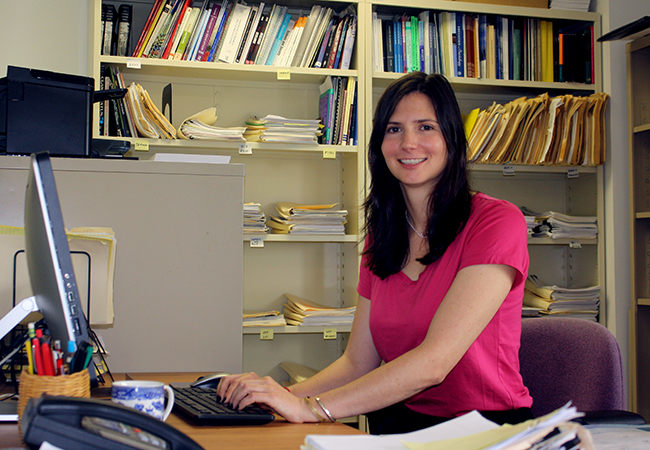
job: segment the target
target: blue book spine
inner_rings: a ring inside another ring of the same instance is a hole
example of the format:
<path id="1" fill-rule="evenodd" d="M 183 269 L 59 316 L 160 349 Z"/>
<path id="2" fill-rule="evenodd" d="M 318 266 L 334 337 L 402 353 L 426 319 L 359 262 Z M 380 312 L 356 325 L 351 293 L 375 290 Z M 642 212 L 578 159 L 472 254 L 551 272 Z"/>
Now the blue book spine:
<path id="1" fill-rule="evenodd" d="M 288 24 L 292 16 L 286 12 L 282 21 L 275 40 L 267 58 L 265 65 L 272 65 L 273 62 L 286 32 Z"/>
<path id="2" fill-rule="evenodd" d="M 455 12 L 456 26 L 456 76 L 460 77 L 464 77 L 465 73 L 464 67 L 465 63 L 464 61 L 465 51 L 464 35 L 465 35 L 464 28 L 464 14 L 459 12 Z"/>

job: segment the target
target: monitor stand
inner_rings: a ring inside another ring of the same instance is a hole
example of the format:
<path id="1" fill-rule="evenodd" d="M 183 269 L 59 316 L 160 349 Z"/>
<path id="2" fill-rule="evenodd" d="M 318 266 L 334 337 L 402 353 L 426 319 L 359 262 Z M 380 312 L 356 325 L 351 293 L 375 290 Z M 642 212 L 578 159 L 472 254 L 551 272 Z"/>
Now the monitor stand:
<path id="1" fill-rule="evenodd" d="M 13 307 L 0 321 L 0 340 L 4 339 L 4 337 L 23 321 L 31 312 L 40 312 L 35 295 L 22 300 L 19 304 Z M 96 387 L 98 383 L 97 375 L 96 370 L 89 370 L 91 387 Z M 94 362 L 91 360 L 92 367 L 94 368 Z"/>

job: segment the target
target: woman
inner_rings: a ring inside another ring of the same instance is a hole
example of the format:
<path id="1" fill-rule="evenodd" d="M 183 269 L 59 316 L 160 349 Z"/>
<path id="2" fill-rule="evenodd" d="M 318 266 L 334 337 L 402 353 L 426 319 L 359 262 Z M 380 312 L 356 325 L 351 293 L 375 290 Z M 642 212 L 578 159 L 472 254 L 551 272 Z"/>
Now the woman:
<path id="1" fill-rule="evenodd" d="M 451 86 L 443 76 L 418 73 L 407 74 L 389 86 L 377 104 L 369 147 L 369 165 L 372 178 L 369 196 L 365 203 L 366 237 L 358 287 L 359 298 L 350 340 L 342 357 L 311 378 L 286 390 L 269 378 L 248 374 L 225 377 L 221 382 L 216 393 L 238 409 L 254 402 L 266 405 L 290 421 L 301 422 L 332 419 L 369 413 L 372 433 L 410 432 L 476 410 L 498 423 L 515 423 L 532 418 L 530 410 L 532 400 L 520 377 L 518 355 L 521 327 L 521 309 L 524 284 L 528 269 L 527 232 L 524 217 L 513 204 L 470 191 L 466 170 L 466 141 L 460 111 Z"/>

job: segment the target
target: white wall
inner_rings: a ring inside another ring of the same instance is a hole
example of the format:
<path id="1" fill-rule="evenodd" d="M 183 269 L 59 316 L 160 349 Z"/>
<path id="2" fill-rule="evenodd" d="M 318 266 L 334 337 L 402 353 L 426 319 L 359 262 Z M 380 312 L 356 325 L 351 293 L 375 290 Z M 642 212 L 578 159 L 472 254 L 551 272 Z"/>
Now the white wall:
<path id="1" fill-rule="evenodd" d="M 33 68 L 84 76 L 88 74 L 87 60 L 88 0 L 58 0 L 54 1 L 44 0 L 0 0 L 0 77 L 5 77 L 7 65 Z"/>

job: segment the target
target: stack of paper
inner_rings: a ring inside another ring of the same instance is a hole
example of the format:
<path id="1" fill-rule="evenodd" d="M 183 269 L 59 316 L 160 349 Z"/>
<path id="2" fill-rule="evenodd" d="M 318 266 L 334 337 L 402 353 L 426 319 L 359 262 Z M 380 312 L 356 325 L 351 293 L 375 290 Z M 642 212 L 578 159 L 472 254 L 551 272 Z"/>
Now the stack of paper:
<path id="1" fill-rule="evenodd" d="M 495 103 L 485 110 L 479 112 L 474 123 L 467 122 L 469 134 L 468 157 L 469 162 L 496 164 L 558 165 L 602 165 L 605 160 L 604 116 L 609 96 L 603 93 L 595 93 L 587 97 L 564 95 L 551 98 L 545 93 L 533 98 L 520 98 L 503 105 Z"/>
<path id="2" fill-rule="evenodd" d="M 552 9 L 572 10 L 581 11 L 588 11 L 590 4 L 590 0 L 551 0 L 549 8 Z"/>
<path id="3" fill-rule="evenodd" d="M 284 307 L 284 315 L 288 325 L 305 326 L 351 325 L 353 321 L 356 310 L 356 306 L 344 308 L 335 308 L 329 307 L 297 297 L 291 294 L 284 294 L 288 300 Z"/>
<path id="4" fill-rule="evenodd" d="M 268 229 L 266 223 L 266 216 L 261 210 L 261 205 L 258 203 L 249 202 L 244 204 L 243 209 L 243 230 L 245 234 L 256 234 L 267 233 Z"/>
<path id="5" fill-rule="evenodd" d="M 275 310 L 264 311 L 254 310 L 244 310 L 243 315 L 243 327 L 252 327 L 285 326 L 286 322 L 283 314 Z"/>
<path id="6" fill-rule="evenodd" d="M 295 143 L 302 144 L 318 144 L 318 138 L 321 134 L 321 125 L 319 119 L 310 120 L 302 119 L 291 119 L 273 115 L 268 115 L 262 118 L 253 117 L 246 121 L 246 130 L 244 133 L 244 137 L 247 141 Z"/>
<path id="7" fill-rule="evenodd" d="M 304 448 L 311 450 L 356 450 L 360 449 L 387 450 L 409 449 L 414 450 L 525 450 L 529 449 L 542 450 L 578 449 L 587 450 L 594 450 L 593 440 L 588 430 L 570 420 L 583 416 L 569 403 L 556 411 L 540 418 L 513 425 L 508 424 L 500 426 L 484 418 L 476 410 L 464 415 L 435 426 L 409 433 L 385 435 L 306 435 Z"/>
<path id="8" fill-rule="evenodd" d="M 573 216 L 550 211 L 535 216 L 535 220 L 537 224 L 533 230 L 532 237 L 549 237 L 555 239 L 564 238 L 587 239 L 595 239 L 598 235 L 597 221 L 596 217 L 590 216 Z"/>
<path id="9" fill-rule="evenodd" d="M 300 364 L 288 362 L 281 362 L 280 366 L 289 376 L 289 385 L 295 384 L 304 381 L 319 372 L 318 371 L 309 367 Z"/>
<path id="10" fill-rule="evenodd" d="M 527 277 L 525 287 L 524 298 L 523 302 L 525 306 L 539 309 L 540 314 L 547 315 L 562 315 L 596 321 L 599 309 L 600 290 L 600 286 L 593 286 L 582 288 L 567 288 L 547 285 L 540 280 L 536 275 L 532 274 Z"/>
<path id="11" fill-rule="evenodd" d="M 339 235 L 345 234 L 345 226 L 347 215 L 347 211 L 333 209 L 338 204 L 318 205 L 309 205 L 290 202 L 277 202 L 276 207 L 279 217 L 273 216 L 269 216 L 267 224 L 271 229 L 271 233 L 288 234 L 316 234 Z"/>
<path id="12" fill-rule="evenodd" d="M 176 134 L 179 139 L 196 139 L 226 141 L 245 141 L 243 134 L 247 127 L 218 127 L 214 126 L 218 118 L 215 107 L 211 107 L 191 116 L 183 121 L 178 129 Z"/>

